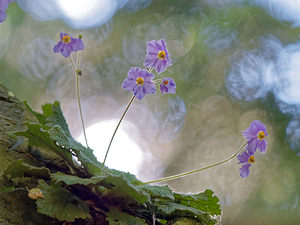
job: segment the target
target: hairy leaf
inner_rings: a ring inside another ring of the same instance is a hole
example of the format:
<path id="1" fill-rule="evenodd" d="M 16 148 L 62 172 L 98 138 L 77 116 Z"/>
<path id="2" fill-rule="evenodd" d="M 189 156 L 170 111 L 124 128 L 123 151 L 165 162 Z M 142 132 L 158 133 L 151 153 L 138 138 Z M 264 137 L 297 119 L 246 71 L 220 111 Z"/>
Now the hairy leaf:
<path id="1" fill-rule="evenodd" d="M 86 204 L 76 196 L 67 190 L 63 188 L 59 185 L 55 184 L 48 185 L 45 181 L 39 180 L 38 188 L 42 191 L 43 197 L 37 199 L 36 203 L 38 212 L 49 216 L 57 219 L 61 221 L 74 222 L 76 218 L 86 219 L 91 217 L 89 210 Z"/>

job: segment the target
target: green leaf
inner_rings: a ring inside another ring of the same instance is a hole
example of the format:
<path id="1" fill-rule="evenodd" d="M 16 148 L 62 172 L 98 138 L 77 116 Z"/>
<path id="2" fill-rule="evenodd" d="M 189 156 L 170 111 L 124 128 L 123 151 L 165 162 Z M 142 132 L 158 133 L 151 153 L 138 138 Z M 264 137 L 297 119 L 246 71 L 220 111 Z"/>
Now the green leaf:
<path id="1" fill-rule="evenodd" d="M 28 164 L 23 162 L 23 160 L 17 160 L 10 164 L 6 170 L 4 172 L 5 175 L 11 177 L 9 178 L 24 177 L 24 175 L 37 177 L 40 178 L 49 178 L 50 174 L 49 168 L 32 166 Z"/>
<path id="2" fill-rule="evenodd" d="M 55 126 L 58 125 L 63 129 L 65 133 L 69 134 L 71 136 L 68 126 L 62 112 L 60 105 L 60 103 L 56 101 L 52 104 L 45 104 L 42 106 L 43 114 L 38 113 L 32 110 L 31 108 L 26 101 L 24 103 L 27 108 L 34 114 L 44 129 L 50 129 L 50 128 Z"/>
<path id="3" fill-rule="evenodd" d="M 45 148 L 50 150 L 54 152 L 66 160 L 70 165 L 74 165 L 71 152 L 67 149 L 62 147 L 62 145 L 59 145 L 52 137 L 53 133 L 58 132 L 57 129 L 63 130 L 58 126 L 54 127 L 49 130 L 44 130 L 40 124 L 32 123 L 27 122 L 26 124 L 28 128 L 26 131 L 19 131 L 14 133 L 16 134 L 14 135 L 27 137 L 29 140 L 29 145 L 32 146 L 37 146 Z"/>
<path id="4" fill-rule="evenodd" d="M 128 214 L 120 211 L 117 209 L 113 208 L 107 213 L 107 217 L 106 219 L 109 223 L 109 225 L 147 225 L 147 223 L 142 219 Z"/>
<path id="5" fill-rule="evenodd" d="M 24 101 L 24 103 L 27 108 L 31 113 L 35 115 L 38 120 L 40 124 L 44 125 L 46 118 L 45 116 L 37 112 L 36 112 L 33 110 L 32 109 L 27 102 L 28 101 Z"/>
<path id="6" fill-rule="evenodd" d="M 138 187 L 138 188 L 147 192 L 150 194 L 151 198 L 161 198 L 166 199 L 175 200 L 172 190 L 167 185 L 163 186 L 144 185 L 143 185 L 139 186 Z"/>
<path id="7" fill-rule="evenodd" d="M 150 201 L 150 195 L 146 192 L 139 188 L 133 184 L 123 175 L 118 176 L 114 175 L 107 175 L 101 184 L 101 185 L 110 189 L 105 194 L 106 197 L 111 198 L 121 198 L 127 201 L 127 203 L 130 202 L 136 202 L 142 204 L 148 201 Z"/>
<path id="8" fill-rule="evenodd" d="M 221 215 L 221 208 L 219 204 L 218 205 L 219 200 L 217 196 L 213 196 L 214 192 L 208 189 L 204 191 L 206 192 L 191 195 L 185 194 L 178 194 L 176 193 L 174 194 L 175 198 L 175 202 L 183 205 L 192 207 L 202 211 L 211 213 L 211 215 Z"/>
<path id="9" fill-rule="evenodd" d="M 59 126 L 56 126 L 49 130 L 49 136 L 52 141 L 56 141 L 57 142 L 59 146 L 63 146 L 66 149 L 74 151 L 78 159 L 82 164 L 89 174 L 93 175 L 100 174 L 102 165 L 101 163 L 97 161 L 97 159 L 94 155 L 92 149 L 84 147 L 84 146 L 77 142 L 70 136 L 68 134 L 64 133 L 63 129 Z"/>
<path id="10" fill-rule="evenodd" d="M 70 137 L 71 135 L 68 126 L 62 112 L 59 102 L 56 101 L 52 104 L 46 104 L 42 106 L 43 114 L 44 118 L 45 116 L 45 121 L 43 125 L 51 127 L 58 125 L 63 129 L 64 133 L 69 135 Z"/>
<path id="11" fill-rule="evenodd" d="M 48 185 L 44 180 L 39 180 L 38 188 L 43 192 L 43 198 L 38 198 L 36 202 L 37 206 L 38 213 L 44 214 L 57 219 L 61 221 L 74 222 L 78 218 L 82 219 L 91 218 L 87 205 L 80 199 L 67 190 L 63 188 L 59 185 L 55 184 Z"/>
<path id="12" fill-rule="evenodd" d="M 104 180 L 105 176 L 94 176 L 90 178 L 81 178 L 77 176 L 70 175 L 59 172 L 56 173 L 52 174 L 51 175 L 51 179 L 57 183 L 59 182 L 63 182 L 68 185 L 74 185 L 76 184 L 87 185 L 85 186 L 93 184 L 94 185 L 98 184 Z"/>
<path id="13" fill-rule="evenodd" d="M 155 199 L 154 205 L 156 206 L 158 211 L 157 213 L 159 216 L 163 215 L 163 218 L 170 219 L 180 217 L 187 217 L 195 219 L 197 219 L 202 223 L 206 225 L 210 224 L 214 224 L 215 220 L 211 218 L 209 214 L 195 208 L 183 205 L 173 202 L 165 200 L 157 199 Z"/>

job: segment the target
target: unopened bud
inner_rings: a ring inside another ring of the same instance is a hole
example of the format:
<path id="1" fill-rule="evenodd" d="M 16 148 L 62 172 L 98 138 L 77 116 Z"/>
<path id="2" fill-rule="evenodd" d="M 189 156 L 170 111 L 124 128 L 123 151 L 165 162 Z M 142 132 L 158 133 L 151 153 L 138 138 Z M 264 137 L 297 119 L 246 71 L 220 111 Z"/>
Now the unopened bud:
<path id="1" fill-rule="evenodd" d="M 79 34 L 79 39 L 82 39 L 83 35 L 82 37 L 82 34 Z"/>

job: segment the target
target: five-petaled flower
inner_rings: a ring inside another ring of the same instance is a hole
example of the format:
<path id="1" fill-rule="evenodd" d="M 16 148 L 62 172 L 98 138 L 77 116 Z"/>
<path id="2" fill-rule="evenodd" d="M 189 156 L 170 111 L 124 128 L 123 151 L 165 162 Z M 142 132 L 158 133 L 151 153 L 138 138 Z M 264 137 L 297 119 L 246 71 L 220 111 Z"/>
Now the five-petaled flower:
<path id="1" fill-rule="evenodd" d="M 155 94 L 156 92 L 156 87 L 154 83 L 153 82 L 154 75 L 151 73 L 147 73 L 149 72 L 145 69 L 141 69 L 137 67 L 133 67 L 129 70 L 128 75 L 128 77 L 123 81 L 122 88 L 126 90 L 131 91 L 135 94 L 133 95 L 140 100 L 147 94 Z"/>
<path id="2" fill-rule="evenodd" d="M 239 155 L 237 157 L 239 161 L 239 164 L 243 164 L 241 168 L 239 169 L 240 171 L 240 176 L 243 178 L 247 177 L 249 174 L 249 167 L 255 162 L 254 153 L 251 153 L 246 150 Z"/>
<path id="3" fill-rule="evenodd" d="M 56 53 L 61 53 L 65 58 L 69 57 L 72 52 L 77 52 L 78 50 L 82 50 L 84 49 L 84 45 L 81 39 L 82 38 L 74 38 L 67 34 L 61 32 L 60 35 L 61 40 L 54 46 L 53 51 Z"/>
<path id="4" fill-rule="evenodd" d="M 146 47 L 147 54 L 144 62 L 144 66 L 148 68 L 152 68 L 154 67 L 156 69 L 157 73 L 160 73 L 166 70 L 167 66 L 173 65 L 172 64 L 170 57 L 170 56 L 166 47 L 165 41 L 162 39 L 158 41 L 153 40 L 148 42 L 147 43 L 147 49 Z"/>
<path id="5" fill-rule="evenodd" d="M 161 83 L 160 86 L 160 90 L 163 95 L 168 93 L 175 94 L 176 92 L 176 85 L 174 80 L 172 79 L 174 78 L 167 77 L 165 78 L 163 78 Z"/>
<path id="6" fill-rule="evenodd" d="M 260 152 L 265 152 L 267 146 L 267 142 L 265 139 L 266 135 L 267 137 L 266 127 L 263 123 L 258 120 L 254 120 L 247 129 L 242 133 L 244 136 L 248 141 L 247 149 L 249 153 L 254 154 L 257 148 L 259 148 Z"/>
<path id="7" fill-rule="evenodd" d="M 14 0 L 0 0 L 0 23 L 1 23 L 5 20 L 7 16 L 6 11 L 8 7 L 8 6 L 10 3 L 16 1 Z"/>

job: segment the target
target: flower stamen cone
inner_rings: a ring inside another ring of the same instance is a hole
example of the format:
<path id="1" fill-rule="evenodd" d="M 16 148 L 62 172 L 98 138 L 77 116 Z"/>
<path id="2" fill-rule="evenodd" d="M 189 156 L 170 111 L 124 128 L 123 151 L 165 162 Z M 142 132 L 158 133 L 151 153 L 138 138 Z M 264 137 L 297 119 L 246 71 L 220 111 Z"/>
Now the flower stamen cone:
<path id="1" fill-rule="evenodd" d="M 142 77 L 138 77 L 136 80 L 136 84 L 139 85 L 143 85 L 144 83 L 144 79 Z"/>
<path id="2" fill-rule="evenodd" d="M 71 42 L 71 40 L 70 36 L 66 35 L 62 37 L 62 39 L 63 43 L 67 44 Z"/>
<path id="3" fill-rule="evenodd" d="M 258 134 L 258 136 L 257 136 L 261 142 L 265 137 L 265 133 L 262 131 L 261 130 Z"/>
<path id="4" fill-rule="evenodd" d="M 253 154 L 252 156 L 249 157 L 248 162 L 249 163 L 254 163 L 255 162 L 255 158 Z"/>
<path id="5" fill-rule="evenodd" d="M 165 59 L 166 57 L 166 52 L 163 50 L 162 50 L 158 53 L 158 57 L 161 61 L 161 59 Z"/>

